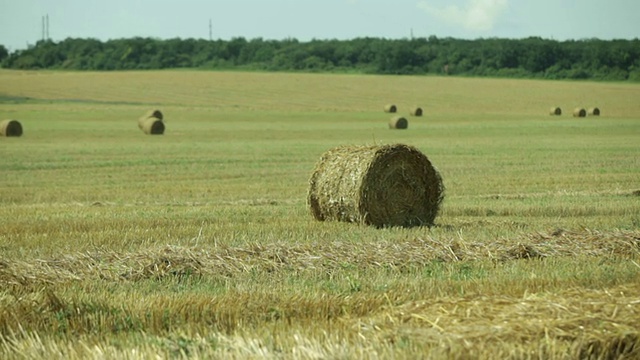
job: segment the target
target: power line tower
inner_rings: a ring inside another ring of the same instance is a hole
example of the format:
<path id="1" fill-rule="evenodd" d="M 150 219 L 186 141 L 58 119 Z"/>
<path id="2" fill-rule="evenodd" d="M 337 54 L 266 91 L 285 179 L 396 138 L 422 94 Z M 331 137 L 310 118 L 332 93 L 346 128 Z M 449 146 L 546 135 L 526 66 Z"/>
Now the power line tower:
<path id="1" fill-rule="evenodd" d="M 42 16 L 42 40 L 45 41 L 50 39 L 49 32 L 49 17 L 47 13 L 45 16 Z"/>

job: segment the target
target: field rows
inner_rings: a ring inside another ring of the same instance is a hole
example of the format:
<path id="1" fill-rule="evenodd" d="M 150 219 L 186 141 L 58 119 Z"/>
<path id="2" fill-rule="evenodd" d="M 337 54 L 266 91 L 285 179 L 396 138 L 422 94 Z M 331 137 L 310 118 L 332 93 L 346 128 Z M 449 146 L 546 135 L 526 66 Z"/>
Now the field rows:
<path id="1" fill-rule="evenodd" d="M 0 70 L 0 119 L 19 118 L 25 129 L 21 138 L 0 138 L 0 359 L 156 358 L 380 358 L 491 359 L 555 358 L 628 359 L 640 357 L 640 207 L 640 86 L 632 84 L 434 77 L 182 71 L 112 72 L 25 72 Z M 310 175 L 321 155 L 336 145 L 409 144 L 423 152 L 440 172 L 447 190 L 434 227 L 376 229 L 356 224 L 314 221 L 306 202 Z M 409 130 L 389 130 L 383 104 L 395 102 L 403 116 L 412 105 L 424 107 L 425 117 L 409 117 Z M 161 136 L 145 136 L 137 127 L 137 117 L 156 107 L 166 115 L 166 133 Z M 569 115 L 574 106 L 599 106 L 603 116 L 577 119 Z M 551 106 L 563 107 L 561 118 L 547 115 Z"/>

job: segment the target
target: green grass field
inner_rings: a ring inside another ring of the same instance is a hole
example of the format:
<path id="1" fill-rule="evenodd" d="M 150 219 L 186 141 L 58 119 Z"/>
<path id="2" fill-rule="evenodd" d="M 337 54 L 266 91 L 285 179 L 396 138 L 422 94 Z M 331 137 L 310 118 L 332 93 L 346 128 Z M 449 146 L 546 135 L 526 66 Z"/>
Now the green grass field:
<path id="1" fill-rule="evenodd" d="M 24 72 L 0 70 L 0 119 L 19 119 L 25 132 L 21 138 L 0 137 L 0 359 L 213 358 L 345 359 L 349 358 L 520 359 L 630 359 L 640 357 L 640 87 L 636 84 L 431 77 L 181 71 L 139 72 Z M 418 147 L 440 171 L 447 191 L 435 227 L 378 229 L 355 224 L 314 221 L 306 203 L 309 176 L 322 153 L 338 145 L 364 145 L 402 143 Z M 156 107 L 164 113 L 167 128 L 163 136 L 144 135 L 137 127 L 137 117 Z M 388 130 L 389 115 L 381 111 L 386 103 L 394 103 L 409 120 L 408 130 Z M 572 118 L 573 107 L 600 107 L 600 117 Z M 408 110 L 415 105 L 423 107 L 424 117 L 408 117 Z M 547 115 L 551 106 L 561 106 L 563 116 Z"/>

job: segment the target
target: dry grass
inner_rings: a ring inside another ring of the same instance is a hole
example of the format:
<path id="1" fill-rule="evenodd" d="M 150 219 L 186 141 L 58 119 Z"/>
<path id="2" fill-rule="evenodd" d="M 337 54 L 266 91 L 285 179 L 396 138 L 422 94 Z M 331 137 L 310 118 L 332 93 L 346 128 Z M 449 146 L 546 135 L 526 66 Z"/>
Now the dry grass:
<path id="1" fill-rule="evenodd" d="M 549 358 L 635 358 L 640 352 L 640 298 L 640 283 L 620 278 L 621 283 L 604 289 L 575 286 L 532 290 L 542 284 L 535 277 L 496 284 L 521 261 L 539 265 L 521 265 L 540 272 L 557 266 L 562 259 L 584 259 L 584 263 L 606 258 L 635 264 L 640 254 L 640 231 L 578 232 L 558 230 L 548 233 L 535 233 L 515 239 L 498 239 L 484 244 L 460 239 L 439 240 L 428 236 L 412 238 L 405 241 L 356 243 L 326 242 L 306 244 L 274 243 L 245 246 L 187 247 L 165 246 L 132 253 L 103 250 L 28 261 L 4 259 L 0 262 L 0 334 L 0 354 L 78 358 L 108 354 L 121 356 L 133 350 L 142 358 L 183 353 L 192 357 L 258 357 L 277 358 L 394 357 L 406 358 L 425 353 L 431 358 L 492 358 L 519 359 L 525 356 Z M 405 272 L 419 278 L 423 269 L 433 269 L 438 264 L 460 264 L 458 272 L 475 263 L 493 273 L 486 281 L 467 287 L 467 294 L 456 295 L 463 282 L 451 279 L 446 292 L 427 279 L 418 282 L 419 291 L 400 281 L 379 292 L 359 274 L 391 274 L 391 279 Z M 352 287 L 348 293 L 337 293 L 293 290 L 286 283 L 291 277 L 324 284 L 339 276 Z M 241 285 L 257 276 L 256 282 L 272 281 L 271 290 Z M 225 283 L 225 292 L 206 287 L 198 292 L 196 284 Z M 173 287 L 177 292 L 159 294 L 148 286 Z M 131 334 L 116 342 L 106 340 L 105 334 L 116 337 Z"/>
<path id="2" fill-rule="evenodd" d="M 389 267 L 395 269 L 425 267 L 435 262 L 502 261 L 529 259 L 593 257 L 609 257 L 634 259 L 640 256 L 640 231 L 623 231 L 607 232 L 593 231 L 575 232 L 558 229 L 550 233 L 535 233 L 516 239 L 497 239 L 484 243 L 456 239 L 438 240 L 429 236 L 413 238 L 404 242 L 346 243 L 315 243 L 302 245 L 278 243 L 257 244 L 247 247 L 218 246 L 211 248 L 168 246 L 132 253 L 112 251 L 100 251 L 70 254 L 58 258 L 23 261 L 4 258 L 0 260 L 0 283 L 4 286 L 25 286 L 97 280 L 116 281 L 138 281 L 144 279 L 159 279 L 167 277 L 198 276 L 234 277 L 242 273 L 261 272 L 300 272 L 311 271 L 330 272 L 341 269 L 348 263 L 359 269 L 382 268 Z"/>
<path id="3" fill-rule="evenodd" d="M 360 321 L 360 331 L 368 337 L 372 334 L 389 342 L 403 341 L 403 338 L 419 339 L 428 344 L 439 344 L 429 349 L 429 357 L 440 358 L 462 358 L 468 356 L 479 358 L 517 359 L 530 357 L 539 358 L 622 359 L 630 359 L 640 357 L 640 333 L 636 325 L 640 319 L 640 301 L 637 296 L 640 287 L 637 283 L 617 287 L 607 291 L 570 289 L 554 294 L 525 294 L 522 298 L 478 296 L 412 302 L 386 309 L 372 318 Z M 513 346 L 504 346 L 507 341 Z"/>

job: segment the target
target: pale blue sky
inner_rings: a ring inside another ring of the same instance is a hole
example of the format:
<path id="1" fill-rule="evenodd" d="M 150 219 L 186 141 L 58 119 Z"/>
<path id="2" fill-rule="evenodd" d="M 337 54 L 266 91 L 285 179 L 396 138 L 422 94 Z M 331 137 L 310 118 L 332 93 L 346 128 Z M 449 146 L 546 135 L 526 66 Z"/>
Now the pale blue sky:
<path id="1" fill-rule="evenodd" d="M 208 0 L 0 0 L 0 43 L 12 51 L 24 48 L 42 38 L 42 16 L 49 14 L 50 39 L 60 41 L 69 37 L 105 40 L 138 36 L 160 38 L 209 38 L 209 18 L 213 23 L 213 39 L 228 39 L 241 36 L 250 39 L 259 37 L 280 40 L 291 36 L 305 42 L 311 39 L 349 39 L 360 37 L 403 38 L 432 36 L 474 39 L 491 37 L 518 38 L 537 36 L 559 40 L 592 38 L 609 39 L 617 38 L 626 39 L 640 38 L 640 0 Z"/>

